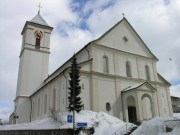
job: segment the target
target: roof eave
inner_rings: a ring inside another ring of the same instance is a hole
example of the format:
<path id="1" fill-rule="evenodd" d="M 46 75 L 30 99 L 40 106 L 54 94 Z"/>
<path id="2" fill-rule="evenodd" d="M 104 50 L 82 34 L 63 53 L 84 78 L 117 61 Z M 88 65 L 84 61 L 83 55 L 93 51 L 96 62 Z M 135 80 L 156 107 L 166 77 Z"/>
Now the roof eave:
<path id="1" fill-rule="evenodd" d="M 32 24 L 33 25 L 37 25 L 41 27 L 44 27 L 52 31 L 53 29 L 53 27 L 45 25 L 39 24 L 34 22 L 26 21 L 26 22 L 21 33 L 22 36 L 24 32 L 27 26 L 27 25 Z"/>
<path id="2" fill-rule="evenodd" d="M 158 73 L 157 73 L 160 78 L 168 85 L 171 86 L 171 83 L 169 82 Z"/>

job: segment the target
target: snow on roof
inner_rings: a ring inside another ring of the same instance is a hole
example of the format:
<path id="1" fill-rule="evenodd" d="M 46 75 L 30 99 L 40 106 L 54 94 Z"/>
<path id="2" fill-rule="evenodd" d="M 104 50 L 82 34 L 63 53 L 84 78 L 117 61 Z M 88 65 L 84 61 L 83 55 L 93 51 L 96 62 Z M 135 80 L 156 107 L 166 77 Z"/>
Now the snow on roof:
<path id="1" fill-rule="evenodd" d="M 178 95 L 172 95 L 171 93 L 171 97 L 174 98 L 175 98 L 180 100 L 180 97 L 176 96 Z"/>
<path id="2" fill-rule="evenodd" d="M 143 82 L 132 86 L 130 86 L 124 89 L 123 92 L 127 91 L 138 88 L 139 87 L 146 82 Z"/>
<path id="3" fill-rule="evenodd" d="M 135 85 L 131 86 L 130 86 L 124 89 L 122 92 L 125 92 L 131 90 L 136 89 L 140 87 L 145 84 L 148 84 L 152 89 L 156 90 L 150 83 L 146 82 L 142 82 Z"/>
<path id="4" fill-rule="evenodd" d="M 38 14 L 29 22 L 31 22 L 43 25 L 48 26 L 49 26 L 46 22 L 41 16 L 42 15 Z"/>

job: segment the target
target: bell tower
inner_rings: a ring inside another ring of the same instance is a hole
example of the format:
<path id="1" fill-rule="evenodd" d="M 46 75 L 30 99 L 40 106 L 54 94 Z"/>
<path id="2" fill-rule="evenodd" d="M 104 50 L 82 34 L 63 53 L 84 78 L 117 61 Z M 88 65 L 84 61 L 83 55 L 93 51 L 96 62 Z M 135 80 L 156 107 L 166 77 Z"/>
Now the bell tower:
<path id="1" fill-rule="evenodd" d="M 20 54 L 19 59 L 20 57 L 19 69 L 17 87 L 15 103 L 15 113 L 18 117 L 18 118 L 15 123 L 29 122 L 30 120 L 30 113 L 27 117 L 28 111 L 30 112 L 30 101 L 28 101 L 30 96 L 38 89 L 43 82 L 48 76 L 49 55 L 50 53 L 50 36 L 53 29 L 53 28 L 48 25 L 45 20 L 41 17 L 40 12 L 38 12 L 38 13 L 31 21 L 27 21 L 24 26 L 21 34 L 22 36 L 22 45 Z M 23 112 L 27 110 L 27 113 Z"/>

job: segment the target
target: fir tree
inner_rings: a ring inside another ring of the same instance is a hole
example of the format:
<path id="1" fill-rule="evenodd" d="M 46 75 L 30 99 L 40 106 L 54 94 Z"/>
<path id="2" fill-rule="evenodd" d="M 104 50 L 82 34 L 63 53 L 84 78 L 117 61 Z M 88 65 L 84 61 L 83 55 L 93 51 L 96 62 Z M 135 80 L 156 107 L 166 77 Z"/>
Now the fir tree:
<path id="1" fill-rule="evenodd" d="M 82 110 L 83 106 L 81 99 L 81 97 L 79 97 L 79 95 L 81 92 L 81 86 L 79 85 L 80 79 L 79 80 L 80 76 L 79 70 L 80 68 L 77 63 L 76 58 L 74 53 L 74 55 L 71 62 L 72 62 L 71 67 L 70 73 L 69 74 L 70 78 L 69 83 L 70 87 L 68 88 L 69 90 L 69 98 L 68 96 L 69 104 L 68 111 L 72 111 L 75 110 L 76 112 L 80 112 Z"/>

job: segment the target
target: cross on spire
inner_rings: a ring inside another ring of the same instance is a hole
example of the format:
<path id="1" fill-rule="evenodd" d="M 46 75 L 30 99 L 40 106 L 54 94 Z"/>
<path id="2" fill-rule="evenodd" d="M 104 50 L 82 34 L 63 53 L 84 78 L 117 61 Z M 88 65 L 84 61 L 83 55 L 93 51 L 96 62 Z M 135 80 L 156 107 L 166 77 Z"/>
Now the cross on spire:
<path id="1" fill-rule="evenodd" d="M 38 14 L 40 14 L 40 8 L 42 8 L 41 3 L 38 4 L 40 5 L 37 5 L 38 9 L 39 7 Z"/>
<path id="2" fill-rule="evenodd" d="M 125 16 L 125 15 L 126 14 L 122 13 L 124 19 Z"/>

